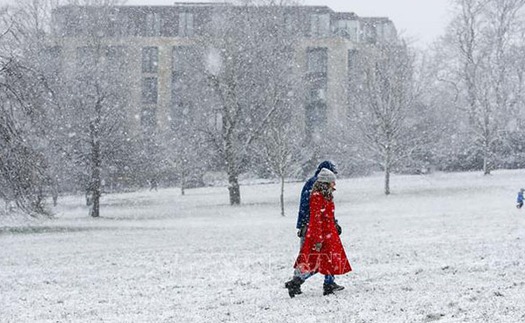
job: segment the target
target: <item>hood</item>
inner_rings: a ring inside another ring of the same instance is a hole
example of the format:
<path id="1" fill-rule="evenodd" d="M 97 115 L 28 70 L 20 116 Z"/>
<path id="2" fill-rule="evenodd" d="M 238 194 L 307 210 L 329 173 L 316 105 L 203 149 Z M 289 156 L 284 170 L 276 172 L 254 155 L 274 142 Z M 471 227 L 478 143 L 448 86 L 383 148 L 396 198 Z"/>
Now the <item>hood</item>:
<path id="1" fill-rule="evenodd" d="M 318 175 L 321 170 L 321 169 L 325 168 L 331 171 L 335 174 L 337 174 L 337 170 L 335 164 L 332 162 L 327 160 L 320 163 L 315 173 L 315 176 L 319 176 Z"/>

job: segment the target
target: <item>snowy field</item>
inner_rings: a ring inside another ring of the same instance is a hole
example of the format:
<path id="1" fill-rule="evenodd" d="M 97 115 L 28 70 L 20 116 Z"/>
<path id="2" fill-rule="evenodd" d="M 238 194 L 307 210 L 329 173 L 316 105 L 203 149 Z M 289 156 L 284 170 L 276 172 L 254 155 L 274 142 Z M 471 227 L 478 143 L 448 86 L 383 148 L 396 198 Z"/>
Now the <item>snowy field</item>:
<path id="1" fill-rule="evenodd" d="M 298 251 L 295 223 L 301 183 L 291 183 L 286 186 L 286 217 L 280 217 L 278 184 L 242 186 L 243 206 L 229 207 L 227 188 L 189 189 L 184 197 L 175 189 L 103 196 L 102 219 L 89 219 L 81 197 L 63 197 L 59 202 L 56 219 L 20 225 L 4 216 L 0 225 L 0 322 L 384 322 L 525 322 L 525 210 L 515 209 L 516 192 L 525 184 L 525 170 L 496 171 L 489 177 L 480 173 L 434 174 L 423 176 L 395 176 L 392 180 L 392 195 L 386 198 L 382 193 L 382 176 L 340 180 L 335 194 L 336 216 L 343 228 L 342 239 L 354 271 L 336 280 L 347 288 L 335 295 L 322 296 L 322 276 L 313 277 L 303 285 L 303 294 L 290 299 L 282 284 L 291 277 L 293 263 Z"/>

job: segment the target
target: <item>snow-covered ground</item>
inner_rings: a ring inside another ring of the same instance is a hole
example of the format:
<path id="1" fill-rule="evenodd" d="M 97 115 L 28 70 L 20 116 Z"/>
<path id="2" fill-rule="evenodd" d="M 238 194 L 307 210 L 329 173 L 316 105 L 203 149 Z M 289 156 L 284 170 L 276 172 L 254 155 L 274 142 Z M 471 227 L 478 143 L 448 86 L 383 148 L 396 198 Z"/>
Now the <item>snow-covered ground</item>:
<path id="1" fill-rule="evenodd" d="M 336 195 L 336 216 L 343 228 L 342 240 L 355 271 L 336 280 L 347 288 L 335 295 L 322 296 L 322 276 L 313 277 L 303 285 L 303 294 L 291 300 L 282 284 L 291 277 L 299 241 L 295 234 L 295 223 L 301 182 L 286 185 L 286 217 L 280 217 L 278 184 L 242 186 L 243 205 L 230 207 L 226 188 L 189 189 L 184 197 L 177 189 L 170 189 L 103 196 L 102 219 L 89 219 L 81 197 L 65 197 L 60 200 L 56 220 L 34 221 L 24 227 L 4 218 L 0 224 L 0 322 L 368 322 L 524 322 L 525 318 L 525 211 L 514 207 L 517 190 L 525 184 L 525 170 L 496 171 L 492 176 L 483 176 L 479 173 L 437 174 L 422 176 L 395 176 L 392 180 L 392 195 L 386 198 L 382 193 L 382 176 L 339 180 Z"/>

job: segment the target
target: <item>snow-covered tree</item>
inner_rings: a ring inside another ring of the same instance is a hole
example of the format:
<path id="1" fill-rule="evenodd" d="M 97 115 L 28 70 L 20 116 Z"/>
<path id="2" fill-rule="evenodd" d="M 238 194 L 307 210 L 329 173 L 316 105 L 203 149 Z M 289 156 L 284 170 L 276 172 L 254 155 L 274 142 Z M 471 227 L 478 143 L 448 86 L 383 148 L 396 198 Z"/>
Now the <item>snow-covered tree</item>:
<path id="1" fill-rule="evenodd" d="M 359 64 L 362 74 L 361 84 L 355 87 L 353 93 L 354 98 L 350 101 L 355 103 L 351 116 L 361 133 L 361 146 L 368 151 L 367 155 L 381 167 L 385 175 L 384 191 L 386 195 L 390 194 L 390 175 L 395 165 L 405 157 L 412 144 L 406 141 L 410 138 L 406 121 L 407 114 L 412 109 L 413 99 L 413 60 L 405 45 L 385 44 L 384 45 L 374 46 L 360 53 Z"/>
<path id="2" fill-rule="evenodd" d="M 200 184 L 202 176 L 206 169 L 211 168 L 210 151 L 215 151 L 207 140 L 207 126 L 213 118 L 213 113 L 201 108 L 209 106 L 206 80 L 204 74 L 204 55 L 195 44 L 178 46 L 173 49 L 172 84 L 172 98 L 169 130 L 164 133 L 163 146 L 165 158 L 162 163 L 164 176 L 177 181 L 181 188 L 181 194 L 185 194 L 185 189 Z"/>
<path id="3" fill-rule="evenodd" d="M 100 200 L 103 188 L 103 182 L 111 180 L 112 173 L 129 169 L 132 159 L 129 155 L 132 143 L 127 126 L 129 121 L 125 113 L 129 95 L 129 76 L 126 68 L 127 62 L 127 48 L 123 46 L 107 46 L 103 41 L 100 31 L 107 19 L 111 6 L 117 3 L 110 1 L 100 1 L 97 8 L 88 14 L 92 22 L 87 26 L 93 29 L 88 31 L 85 46 L 76 48 L 76 58 L 74 67 L 64 70 L 65 87 L 61 90 L 61 112 L 60 119 L 64 126 L 62 130 L 67 136 L 67 149 L 76 167 L 77 172 L 76 176 L 81 179 L 83 188 L 87 193 L 92 203 L 90 215 L 97 218 L 100 214 Z M 89 11 L 92 7 L 83 7 L 79 10 Z"/>
<path id="4" fill-rule="evenodd" d="M 48 171 L 48 161 L 45 153 L 48 142 L 47 137 L 49 133 L 47 126 L 50 115 L 48 110 L 52 105 L 48 86 L 40 72 L 26 55 L 28 43 L 35 40 L 26 34 L 27 30 L 18 26 L 21 16 L 21 12 L 4 9 L 2 13 L 2 20 L 1 27 L 3 31 L 0 40 L 0 171 L 1 199 L 14 201 L 20 209 L 30 214 L 36 214 L 49 213 L 45 210 L 44 203 L 45 191 L 50 182 Z"/>
<path id="5" fill-rule="evenodd" d="M 471 137 L 471 145 L 481 154 L 484 174 L 489 174 L 494 167 L 498 154 L 497 149 L 505 144 L 505 134 L 510 121 L 516 118 L 517 98 L 521 95 L 517 92 L 511 77 L 512 66 L 510 58 L 511 49 L 515 43 L 521 41 L 514 31 L 519 30 L 518 16 L 525 3 L 523 0 L 506 0 L 502 1 L 488 0 L 457 0 L 455 17 L 449 27 L 441 50 L 447 51 L 446 64 L 443 80 L 452 84 L 458 93 L 457 107 L 467 113 Z"/>
<path id="6" fill-rule="evenodd" d="M 297 137 L 296 128 L 288 124 L 284 123 L 281 127 L 273 127 L 266 130 L 262 139 L 261 161 L 263 160 L 273 175 L 277 176 L 280 182 L 280 199 L 281 215 L 285 217 L 284 198 L 285 179 L 288 176 L 296 174 L 299 168 L 298 163 L 299 148 L 297 144 L 299 141 Z"/>
<path id="7" fill-rule="evenodd" d="M 291 67 L 289 63 L 292 59 L 295 39 L 285 25 L 285 6 L 272 4 L 261 8 L 250 5 L 218 7 L 213 14 L 210 25 L 206 26 L 202 39 L 201 48 L 208 48 L 206 76 L 209 86 L 213 91 L 217 108 L 221 123 L 213 135 L 223 159 L 228 176 L 230 199 L 231 205 L 240 204 L 241 200 L 239 178 L 242 168 L 249 159 L 249 149 L 271 123 L 278 110 L 281 106 L 270 101 L 283 99 L 293 88 L 288 79 L 281 77 L 281 75 L 291 74 Z"/>
<path id="8" fill-rule="evenodd" d="M 86 52 L 79 55 L 85 55 L 86 61 L 81 62 L 79 67 L 70 80 L 63 112 L 65 117 L 68 121 L 67 125 L 71 144 L 72 153 L 75 157 L 75 161 L 87 172 L 87 181 L 85 189 L 92 195 L 93 207 L 91 213 L 93 217 L 99 217 L 99 205 L 102 189 L 103 171 L 109 172 L 112 165 L 118 168 L 125 166 L 127 150 L 129 143 L 126 126 L 126 117 L 124 113 L 126 104 L 126 90 L 124 84 L 114 81 L 115 74 L 106 72 L 107 66 L 103 60 L 109 60 L 108 56 L 112 55 L 111 48 L 97 45 L 83 48 Z M 123 53 L 115 55 L 126 55 Z"/>

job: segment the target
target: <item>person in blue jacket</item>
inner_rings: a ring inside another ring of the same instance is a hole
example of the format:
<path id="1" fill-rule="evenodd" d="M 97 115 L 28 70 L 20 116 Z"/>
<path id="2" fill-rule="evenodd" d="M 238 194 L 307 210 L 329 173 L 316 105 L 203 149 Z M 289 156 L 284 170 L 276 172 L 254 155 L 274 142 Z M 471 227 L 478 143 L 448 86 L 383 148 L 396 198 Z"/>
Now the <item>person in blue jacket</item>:
<path id="1" fill-rule="evenodd" d="M 304 232 L 306 232 L 306 227 L 309 221 L 310 210 L 309 209 L 309 204 L 311 191 L 315 182 L 317 181 L 317 177 L 322 168 L 325 168 L 331 171 L 337 175 L 337 171 L 336 167 L 334 163 L 330 161 L 324 161 L 319 164 L 315 173 L 314 176 L 307 180 L 302 189 L 297 222 L 296 228 L 299 230 L 298 235 L 299 237 L 304 236 Z"/>
<path id="2" fill-rule="evenodd" d="M 307 180 L 302 189 L 301 194 L 298 216 L 296 227 L 298 230 L 297 234 L 300 239 L 300 250 L 303 245 L 310 217 L 310 211 L 309 207 L 310 199 L 310 195 L 314 184 L 317 180 L 317 177 L 321 169 L 325 168 L 337 175 L 337 170 L 335 165 L 333 162 L 326 160 L 319 164 L 315 173 L 314 176 Z M 344 289 L 344 287 L 336 284 L 333 275 L 326 275 L 324 283 L 332 286 L 333 291 L 338 291 Z M 284 286 L 288 288 L 293 280 L 302 280 L 300 271 L 296 269 L 292 281 L 287 282 Z M 338 225 L 336 219 L 336 227 L 339 235 L 343 229 Z M 300 288 L 296 294 L 301 294 Z"/>
<path id="3" fill-rule="evenodd" d="M 519 209 L 521 209 L 523 205 L 524 201 L 524 197 L 523 194 L 525 190 L 525 189 L 521 188 L 519 192 L 518 191 L 517 199 L 517 203 L 516 207 Z"/>

